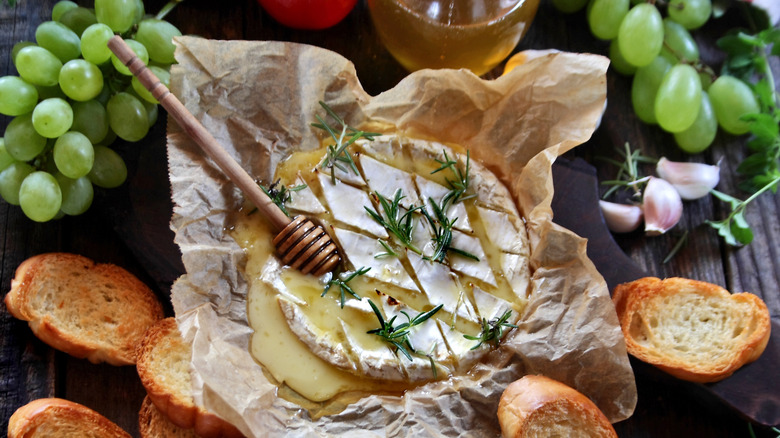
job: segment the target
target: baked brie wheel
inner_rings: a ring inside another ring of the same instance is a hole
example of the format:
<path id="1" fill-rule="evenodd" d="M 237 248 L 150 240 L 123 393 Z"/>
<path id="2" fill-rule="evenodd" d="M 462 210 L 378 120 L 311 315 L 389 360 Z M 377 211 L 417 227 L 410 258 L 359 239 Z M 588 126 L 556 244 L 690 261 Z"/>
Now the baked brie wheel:
<path id="1" fill-rule="evenodd" d="M 317 278 L 283 267 L 270 252 L 258 276 L 266 292 L 272 294 L 291 333 L 317 357 L 340 370 L 362 378 L 414 384 L 445 378 L 455 373 L 465 373 L 496 346 L 517 324 L 529 295 L 529 245 L 525 225 L 506 187 L 487 169 L 472 159 L 457 146 L 384 134 L 370 141 L 362 139 L 348 146 L 348 155 L 334 156 L 333 151 L 296 152 L 277 167 L 275 191 L 283 190 L 280 200 L 291 216 L 302 214 L 322 223 L 337 243 L 343 258 L 343 272 Z M 261 318 L 250 317 L 254 329 Z"/>

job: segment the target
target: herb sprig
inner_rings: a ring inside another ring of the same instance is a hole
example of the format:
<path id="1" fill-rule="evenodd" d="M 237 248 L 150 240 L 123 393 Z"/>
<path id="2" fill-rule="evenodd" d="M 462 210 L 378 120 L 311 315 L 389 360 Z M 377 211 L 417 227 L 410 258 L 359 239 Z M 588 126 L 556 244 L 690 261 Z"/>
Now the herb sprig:
<path id="1" fill-rule="evenodd" d="M 395 326 L 393 325 L 398 315 L 393 316 L 390 320 L 386 320 L 379 309 L 373 301 L 369 299 L 368 301 L 381 326 L 366 333 L 377 335 L 382 338 L 388 343 L 395 347 L 396 354 L 399 350 L 411 362 L 413 353 L 417 353 L 413 346 L 409 337 L 412 328 L 421 324 L 429 319 L 443 307 L 441 304 L 426 312 L 418 313 L 413 319 L 407 312 L 401 311 L 408 321 Z"/>
<path id="2" fill-rule="evenodd" d="M 400 243 L 410 250 L 422 256 L 422 251 L 412 243 L 412 236 L 414 229 L 414 218 L 413 213 L 417 210 L 422 209 L 422 206 L 413 206 L 409 209 L 406 209 L 400 205 L 401 200 L 405 198 L 400 187 L 395 193 L 392 200 L 389 200 L 377 192 L 374 192 L 375 199 L 378 201 L 384 213 L 384 218 L 379 211 L 365 206 L 364 207 L 367 212 L 372 218 L 400 241 Z M 380 241 L 388 252 L 395 254 L 384 241 Z"/>
<path id="3" fill-rule="evenodd" d="M 504 334 L 504 329 L 508 328 L 509 329 L 516 328 L 519 326 L 507 322 L 512 313 L 511 310 L 507 310 L 501 317 L 493 319 L 489 321 L 485 318 L 481 319 L 482 330 L 478 336 L 464 335 L 465 339 L 473 340 L 479 342 L 470 350 L 475 350 L 487 342 L 491 342 L 496 346 L 498 346 Z"/>
<path id="4" fill-rule="evenodd" d="M 376 133 L 359 130 L 350 126 L 325 103 L 320 101 L 320 105 L 324 108 L 328 115 L 335 120 L 338 126 L 335 128 L 331 127 L 320 115 L 315 115 L 319 123 L 313 123 L 312 126 L 327 131 L 336 144 L 327 145 L 327 154 L 322 163 L 322 169 L 330 169 L 331 180 L 335 185 L 335 170 L 338 169 L 344 172 L 348 172 L 348 168 L 352 170 L 356 175 L 359 174 L 355 163 L 346 148 L 352 144 L 360 138 L 364 138 L 371 141 L 380 134 Z"/>
<path id="5" fill-rule="evenodd" d="M 612 186 L 603 194 L 602 199 L 606 199 L 618 190 L 622 188 L 629 188 L 633 190 L 635 197 L 641 197 L 641 192 L 640 185 L 647 181 L 648 177 L 641 177 L 638 166 L 641 163 L 647 163 L 654 164 L 658 162 L 655 159 L 642 155 L 639 150 L 632 150 L 630 144 L 626 142 L 623 149 L 616 149 L 617 153 L 623 158 L 623 162 L 607 157 L 597 157 L 602 161 L 612 164 L 618 168 L 618 172 L 614 180 L 601 181 L 601 185 Z"/>
<path id="6" fill-rule="evenodd" d="M 291 200 L 291 192 L 296 192 L 304 189 L 308 186 L 305 184 L 295 186 L 287 187 L 280 183 L 279 179 L 271 184 L 267 188 L 262 185 L 259 186 L 265 194 L 280 208 L 285 215 L 289 217 L 290 215 L 286 208 L 286 203 Z"/>
<path id="7" fill-rule="evenodd" d="M 434 251 L 432 255 L 426 259 L 437 262 L 442 263 L 449 252 L 453 252 L 462 256 L 477 261 L 481 260 L 478 257 L 470 253 L 452 246 L 452 239 L 453 237 L 452 228 L 458 217 L 451 220 L 446 216 L 446 211 L 452 198 L 444 197 L 441 207 L 433 199 L 429 198 L 429 203 L 434 213 L 433 218 L 424 207 L 421 212 L 426 219 L 432 230 L 433 234 Z"/>
<path id="8" fill-rule="evenodd" d="M 353 290 L 349 284 L 353 279 L 370 271 L 371 267 L 363 267 L 345 276 L 344 273 L 334 276 L 324 287 L 321 297 L 324 297 L 330 290 L 334 286 L 338 286 L 340 294 L 340 305 L 343 309 L 346 299 L 346 293 L 357 299 L 361 299 L 361 297 Z"/>
<path id="9" fill-rule="evenodd" d="M 457 161 L 449 158 L 445 149 L 443 152 L 444 160 L 435 159 L 441 166 L 430 173 L 435 174 L 441 171 L 449 170 L 453 179 L 445 178 L 451 191 L 444 197 L 442 204 L 444 205 L 446 200 L 452 205 L 462 201 L 476 197 L 474 194 L 464 196 L 469 187 L 470 181 L 470 151 L 466 152 L 466 166 L 465 171 L 461 169 Z"/>

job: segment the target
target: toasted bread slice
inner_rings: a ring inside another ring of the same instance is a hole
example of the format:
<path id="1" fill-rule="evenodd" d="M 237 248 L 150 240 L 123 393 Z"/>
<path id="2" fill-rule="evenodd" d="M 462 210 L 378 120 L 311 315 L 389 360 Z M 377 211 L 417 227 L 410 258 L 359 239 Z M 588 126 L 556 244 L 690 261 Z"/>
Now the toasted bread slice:
<path id="1" fill-rule="evenodd" d="M 565 384 L 544 376 L 536 375 L 527 375 L 507 386 L 500 399 L 497 413 L 503 438 L 536 438 L 559 437 L 582 438 L 618 438 L 614 428 L 600 409 L 586 396 Z"/>
<path id="2" fill-rule="evenodd" d="M 10 313 L 17 318 L 28 321 L 34 334 L 51 346 L 79 358 L 86 358 L 94 363 L 106 362 L 115 365 L 129 365 L 135 363 L 136 348 L 147 328 L 164 316 L 161 304 L 153 291 L 137 278 L 123 268 L 110 264 L 97 264 L 90 259 L 79 255 L 66 253 L 45 253 L 26 259 L 17 269 L 9 291 L 4 300 Z"/>
<path id="3" fill-rule="evenodd" d="M 696 382 L 712 382 L 724 379 L 745 364 L 756 360 L 763 352 L 769 340 L 771 327 L 767 305 L 756 295 L 749 293 L 730 294 L 727 290 L 710 283 L 681 278 L 662 279 L 647 277 L 628 283 L 618 285 L 612 295 L 629 353 L 639 359 L 655 366 L 680 379 Z"/>
<path id="4" fill-rule="evenodd" d="M 196 405 L 192 396 L 192 383 L 190 371 L 191 347 L 182 340 L 175 318 L 166 318 L 151 326 L 139 346 L 137 368 L 142 384 L 146 389 L 150 399 L 161 413 L 177 426 L 186 429 L 194 429 L 195 433 L 203 438 L 230 437 L 240 437 L 244 436 L 235 427 L 204 408 Z"/>
<path id="5" fill-rule="evenodd" d="M 148 395 L 144 399 L 139 414 L 139 432 L 141 438 L 198 438 L 193 429 L 185 429 L 178 426 L 173 423 L 164 415 L 160 412 L 152 402 Z"/>
<path id="6" fill-rule="evenodd" d="M 9 419 L 8 428 L 8 438 L 15 438 L 58 437 L 65 438 L 130 438 L 131 436 L 117 425 L 93 410 L 80 404 L 59 398 L 45 398 L 35 400 L 17 409 Z"/>

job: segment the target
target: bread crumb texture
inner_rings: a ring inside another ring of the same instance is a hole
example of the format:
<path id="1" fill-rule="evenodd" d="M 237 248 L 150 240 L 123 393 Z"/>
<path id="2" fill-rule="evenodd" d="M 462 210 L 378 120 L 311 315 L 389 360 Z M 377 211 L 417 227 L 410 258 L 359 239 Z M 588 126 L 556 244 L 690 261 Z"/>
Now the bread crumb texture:
<path id="1" fill-rule="evenodd" d="M 734 294 L 714 284 L 682 278 L 670 278 L 662 280 L 651 276 L 617 286 L 613 294 L 613 298 L 629 353 L 641 360 L 654 365 L 681 379 L 698 382 L 713 382 L 727 377 L 740 367 L 757 359 L 763 352 L 769 339 L 771 327 L 768 310 L 764 302 L 756 295 L 746 292 Z"/>
<path id="2" fill-rule="evenodd" d="M 29 258 L 18 267 L 11 288 L 5 299 L 6 305 L 12 315 L 28 322 L 35 335 L 51 346 L 79 358 L 86 358 L 94 363 L 107 362 L 114 365 L 129 365 L 135 363 L 135 350 L 147 328 L 163 317 L 162 305 L 152 290 L 132 274 L 120 267 L 112 264 L 100 264 L 80 255 L 64 253 L 46 253 Z"/>

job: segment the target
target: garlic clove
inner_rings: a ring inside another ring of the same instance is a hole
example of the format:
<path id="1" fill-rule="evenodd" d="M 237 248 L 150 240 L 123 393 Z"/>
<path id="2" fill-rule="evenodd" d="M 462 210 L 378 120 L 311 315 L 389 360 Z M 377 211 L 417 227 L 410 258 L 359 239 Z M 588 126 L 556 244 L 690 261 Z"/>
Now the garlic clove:
<path id="1" fill-rule="evenodd" d="M 627 233 L 636 230 L 642 222 L 643 218 L 643 213 L 641 208 L 635 205 L 621 204 L 600 200 L 599 203 L 602 213 L 608 228 L 613 232 L 618 233 Z"/>
<path id="2" fill-rule="evenodd" d="M 643 209 L 645 220 L 645 233 L 650 236 L 654 236 L 662 234 L 675 226 L 682 216 L 682 201 L 678 192 L 670 183 L 663 179 L 655 177 L 650 177 L 644 190 L 643 203 Z"/>
<path id="3" fill-rule="evenodd" d="M 662 157 L 657 164 L 656 171 L 659 177 L 671 183 L 678 192 L 681 198 L 687 200 L 692 200 L 700 198 L 707 195 L 719 182 L 719 166 L 700 163 L 682 162 L 674 162 Z"/>

